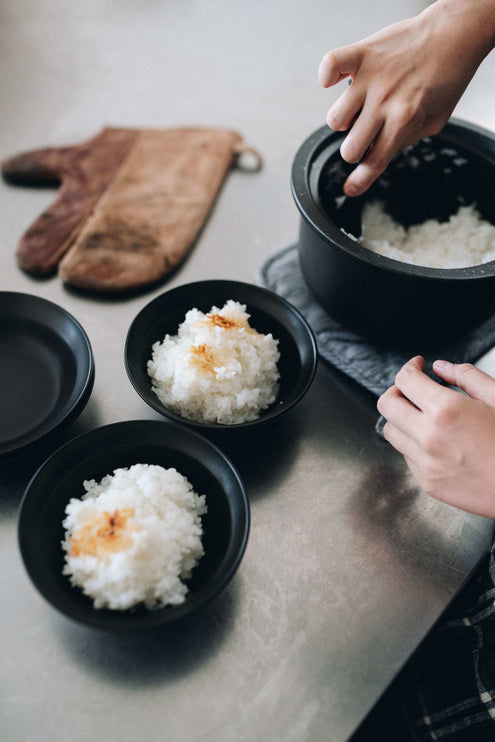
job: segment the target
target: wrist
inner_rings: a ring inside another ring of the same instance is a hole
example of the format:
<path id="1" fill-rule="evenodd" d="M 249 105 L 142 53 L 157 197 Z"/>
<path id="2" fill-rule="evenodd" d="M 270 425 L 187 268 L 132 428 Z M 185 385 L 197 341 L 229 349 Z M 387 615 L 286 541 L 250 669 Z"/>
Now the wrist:
<path id="1" fill-rule="evenodd" d="M 471 48 L 479 55 L 479 63 L 495 47 L 495 0 L 436 0 L 419 15 L 433 21 L 438 27 L 440 34 L 447 34 L 449 29 L 458 30 L 467 51 Z"/>

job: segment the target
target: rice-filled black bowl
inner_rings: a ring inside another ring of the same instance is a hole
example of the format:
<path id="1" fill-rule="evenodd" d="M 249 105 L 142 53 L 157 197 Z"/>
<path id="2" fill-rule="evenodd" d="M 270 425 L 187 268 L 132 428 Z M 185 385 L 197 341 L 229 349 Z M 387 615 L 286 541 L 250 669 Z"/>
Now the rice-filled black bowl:
<path id="1" fill-rule="evenodd" d="M 206 280 L 178 286 L 158 296 L 143 308 L 134 319 L 128 331 L 125 347 L 125 366 L 130 381 L 137 392 L 148 405 L 166 417 L 204 431 L 221 431 L 251 428 L 272 420 L 293 407 L 307 392 L 314 378 L 318 357 L 316 343 L 313 333 L 305 319 L 293 305 L 273 292 L 252 284 L 227 280 Z M 152 388 L 152 381 L 148 372 L 148 363 L 152 356 L 152 346 L 158 342 L 162 342 L 166 334 L 175 337 L 188 311 L 194 308 L 207 315 L 214 306 L 221 308 L 230 300 L 245 306 L 251 328 L 264 335 L 272 335 L 278 342 L 279 359 L 277 365 L 279 374 L 278 391 L 273 402 L 260 411 L 255 419 L 225 424 L 216 420 L 191 419 L 182 414 L 182 410 L 163 403 Z"/>
<path id="2" fill-rule="evenodd" d="M 362 210 L 366 202 L 381 201 L 386 212 L 404 228 L 431 219 L 446 221 L 462 206 L 475 206 L 483 219 L 495 225 L 495 136 L 490 132 L 453 118 L 438 135 L 423 140 L 397 155 L 377 182 L 362 197 L 350 198 L 343 196 L 343 183 L 353 167 L 342 160 L 339 149 L 345 134 L 322 127 L 311 135 L 302 145 L 294 158 L 292 170 L 292 193 L 301 215 L 299 239 L 300 264 L 307 285 L 317 300 L 336 320 L 365 338 L 387 346 L 404 346 L 418 349 L 456 340 L 491 316 L 495 311 L 495 261 L 464 268 L 433 268 L 410 264 L 375 253 L 360 244 Z"/>
<path id="3" fill-rule="evenodd" d="M 226 587 L 240 564 L 248 539 L 250 517 L 248 500 L 238 473 L 229 460 L 216 446 L 194 431 L 168 421 L 137 420 L 107 425 L 75 438 L 55 452 L 39 469 L 27 487 L 21 505 L 18 523 L 19 546 L 26 569 L 34 585 L 47 601 L 69 618 L 92 627 L 117 631 L 130 631 L 168 625 L 201 608 Z M 188 589 L 184 602 L 152 610 L 141 604 L 126 610 L 94 607 L 93 599 L 87 595 L 64 574 L 65 554 L 62 543 L 65 537 L 64 521 L 66 506 L 71 498 L 79 498 L 84 494 L 83 481 L 95 479 L 98 483 L 117 469 L 132 467 L 137 464 L 157 465 L 166 469 L 173 468 L 188 480 L 196 494 L 205 496 L 207 511 L 201 518 L 204 554 L 192 571 L 192 575 L 185 583 Z"/>

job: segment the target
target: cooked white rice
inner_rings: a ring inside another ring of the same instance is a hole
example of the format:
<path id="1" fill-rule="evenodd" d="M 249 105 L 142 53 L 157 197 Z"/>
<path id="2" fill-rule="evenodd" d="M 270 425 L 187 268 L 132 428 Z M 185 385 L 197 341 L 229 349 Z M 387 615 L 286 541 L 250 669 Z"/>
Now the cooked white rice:
<path id="1" fill-rule="evenodd" d="M 495 259 L 495 226 L 483 219 L 474 206 L 462 206 L 446 223 L 430 219 L 421 224 L 414 225 L 406 229 L 395 221 L 384 211 L 383 204 L 375 201 L 366 204 L 363 210 L 361 243 L 372 251 L 399 261 L 411 264 L 437 268 L 461 268 L 482 264 Z"/>
<path id="2" fill-rule="evenodd" d="M 193 569 L 203 555 L 201 517 L 206 511 L 205 496 L 199 496 L 185 477 L 172 468 L 166 469 L 157 465 L 137 464 L 127 468 L 117 469 L 98 483 L 94 480 L 82 482 L 86 492 L 81 499 L 72 498 L 66 508 L 63 525 L 67 533 L 62 545 L 66 553 L 63 573 L 69 576 L 71 582 L 94 600 L 94 608 L 128 609 L 141 603 L 149 609 L 158 609 L 168 604 L 175 605 L 182 603 L 189 589 L 183 581 L 190 577 Z"/>
<path id="3" fill-rule="evenodd" d="M 152 348 L 152 357 L 148 364 L 148 373 L 152 380 L 152 389 L 163 405 L 185 418 L 194 421 L 225 424 L 240 423 L 256 419 L 261 411 L 273 403 L 277 395 L 279 374 L 277 364 L 279 359 L 278 342 L 271 334 L 263 334 L 250 327 L 246 306 L 229 299 L 221 310 L 214 305 L 206 315 L 195 307 L 188 311 L 175 336 L 166 335 L 163 341 L 155 343 Z"/>

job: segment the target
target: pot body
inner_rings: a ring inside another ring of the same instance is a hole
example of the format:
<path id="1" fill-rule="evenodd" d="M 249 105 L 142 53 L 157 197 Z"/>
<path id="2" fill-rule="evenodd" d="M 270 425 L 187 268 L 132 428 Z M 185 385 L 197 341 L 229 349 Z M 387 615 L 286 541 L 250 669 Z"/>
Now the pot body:
<path id="1" fill-rule="evenodd" d="M 341 159 L 339 152 L 342 136 L 324 127 L 310 137 L 300 149 L 294 161 L 292 177 L 293 194 L 301 214 L 299 241 L 299 254 L 302 271 L 308 286 L 317 300 L 334 318 L 366 339 L 387 346 L 417 348 L 417 352 L 458 339 L 495 313 L 495 262 L 463 269 L 436 269 L 410 265 L 378 255 L 364 248 L 356 239 L 360 233 L 360 214 L 366 199 L 384 201 L 387 211 L 406 226 L 434 217 L 444 221 L 463 204 L 475 203 L 484 218 L 494 223 L 495 213 L 495 141 L 489 133 L 461 123 L 451 122 L 440 135 L 422 142 L 397 159 L 364 198 L 348 199 L 342 196 L 342 186 L 349 169 Z"/>
<path id="2" fill-rule="evenodd" d="M 454 281 L 436 280 L 432 277 L 392 273 L 367 262 L 357 260 L 315 233 L 311 225 L 302 218 L 299 236 L 299 253 L 301 268 L 306 281 L 316 299 L 335 319 L 364 338 L 381 345 L 397 347 L 418 347 L 418 351 L 455 340 L 490 317 L 495 310 L 495 276 Z"/>

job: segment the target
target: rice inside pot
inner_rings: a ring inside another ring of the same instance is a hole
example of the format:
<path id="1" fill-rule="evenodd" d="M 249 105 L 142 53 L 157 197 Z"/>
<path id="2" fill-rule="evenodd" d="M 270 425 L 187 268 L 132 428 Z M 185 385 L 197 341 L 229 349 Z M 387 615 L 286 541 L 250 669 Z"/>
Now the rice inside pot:
<path id="1" fill-rule="evenodd" d="M 150 610 L 183 603 L 189 589 L 183 580 L 188 579 L 203 555 L 201 517 L 207 510 L 204 496 L 196 493 L 187 479 L 175 469 L 147 464 L 136 464 L 128 468 L 121 468 L 106 476 L 98 483 L 94 480 L 83 481 L 86 492 L 81 499 L 72 498 L 66 508 L 63 524 L 66 534 L 62 545 L 65 552 L 65 565 L 63 571 L 72 583 L 93 599 L 95 608 L 126 610 L 141 603 Z"/>
<path id="2" fill-rule="evenodd" d="M 232 424 L 255 420 L 263 410 L 275 401 L 279 389 L 277 363 L 279 359 L 278 342 L 272 335 L 259 333 L 250 326 L 246 306 L 229 299 L 221 309 L 215 306 L 206 314 L 196 308 L 188 311 L 175 336 L 166 335 L 163 341 L 152 345 L 152 357 L 148 364 L 148 373 L 152 381 L 152 389 L 164 406 L 189 420 L 209 423 Z"/>
<path id="3" fill-rule="evenodd" d="M 399 261 L 415 265 L 444 269 L 463 268 L 482 264 L 495 259 L 495 226 L 482 218 L 474 205 L 463 206 L 445 222 L 429 219 L 422 223 L 406 228 L 397 222 L 386 212 L 382 203 L 377 200 L 365 204 L 362 216 L 362 233 L 360 241 L 363 245 L 374 252 Z"/>

